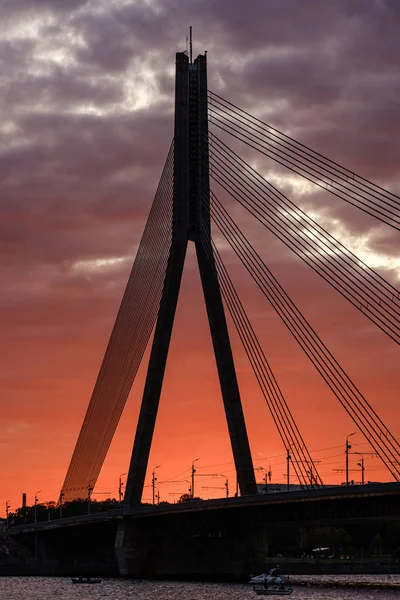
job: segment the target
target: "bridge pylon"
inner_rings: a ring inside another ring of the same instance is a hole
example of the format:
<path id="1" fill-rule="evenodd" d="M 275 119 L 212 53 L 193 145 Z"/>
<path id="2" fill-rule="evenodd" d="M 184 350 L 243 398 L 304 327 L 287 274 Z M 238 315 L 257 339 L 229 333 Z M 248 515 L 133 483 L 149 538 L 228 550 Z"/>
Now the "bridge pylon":
<path id="1" fill-rule="evenodd" d="M 209 250 L 211 243 L 208 138 L 207 80 L 207 55 L 200 55 L 192 62 L 187 53 L 179 52 L 176 56 L 174 147 L 173 208 L 172 239 L 142 400 L 125 491 L 125 503 L 131 505 L 138 504 L 141 499 L 160 397 L 188 243 L 192 241 L 195 245 L 196 252 L 226 417 L 239 486 L 242 495 L 255 494 L 257 489 L 251 455 L 220 288 L 213 257 Z"/>

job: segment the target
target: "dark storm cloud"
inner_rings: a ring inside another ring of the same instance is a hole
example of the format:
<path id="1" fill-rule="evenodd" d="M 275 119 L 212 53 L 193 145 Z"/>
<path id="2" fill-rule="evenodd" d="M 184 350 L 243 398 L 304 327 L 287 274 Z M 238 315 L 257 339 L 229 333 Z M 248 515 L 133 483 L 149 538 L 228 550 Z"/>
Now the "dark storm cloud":
<path id="1" fill-rule="evenodd" d="M 14 28 L 24 24 L 27 10 L 38 22 L 38 34 L 11 33 L 0 45 L 3 72 L 1 101 L 6 131 L 0 151 L 0 171 L 2 216 L 1 241 L 3 264 L 44 264 L 63 265 L 92 258 L 129 255 L 139 238 L 172 134 L 173 82 L 174 51 L 185 47 L 185 35 L 190 23 L 194 25 L 195 51 L 209 49 L 209 87 L 302 141 L 365 176 L 386 185 L 399 186 L 399 71 L 398 4 L 387 1 L 340 0 L 336 1 L 253 0 L 245 6 L 238 0 L 222 0 L 143 2 L 30 2 L 20 0 L 1 4 L 0 13 Z M 395 234 L 342 202 L 326 198 L 319 190 L 307 198 L 297 197 L 290 188 L 284 189 L 292 199 L 327 216 L 345 221 L 350 232 L 370 233 L 371 249 L 393 253 L 398 241 Z M 139 89 L 150 94 L 150 105 L 136 110 L 134 98 Z"/>
<path id="2" fill-rule="evenodd" d="M 2 255 L 9 262 L 7 249 L 13 240 L 13 260 L 49 262 L 94 257 L 100 252 L 102 256 L 117 252 L 122 239 L 126 236 L 126 252 L 132 247 L 132 227 L 145 219 L 157 182 L 159 170 L 153 165 L 164 161 L 172 133 L 169 119 L 151 111 L 102 117 L 78 114 L 73 116 L 54 113 L 27 114 L 21 121 L 27 139 L 32 141 L 28 144 L 20 146 L 0 157 L 0 174 L 4 194 L 3 205 L 4 215 L 3 226 L 8 234 L 1 237 Z M 113 236 L 108 235 L 112 227 Z"/>
<path id="3" fill-rule="evenodd" d="M 63 13 L 68 13 L 75 9 L 84 7 L 91 0 L 2 0 L 1 9 L 2 18 L 12 17 L 16 19 L 24 19 L 27 13 L 35 15 L 39 14 L 44 10 L 51 11 L 52 14 Z"/>
<path id="4" fill-rule="evenodd" d="M 31 106 L 32 98 L 35 98 L 36 106 L 47 108 L 56 106 L 58 110 L 63 109 L 67 110 L 77 102 L 86 102 L 92 104 L 95 98 L 96 106 L 121 101 L 121 89 L 113 83 L 105 81 L 95 81 L 89 78 L 87 73 L 82 73 L 80 69 L 71 68 L 67 70 L 60 67 L 54 67 L 51 73 L 44 75 L 36 75 L 30 74 L 22 75 L 10 83 L 4 91 L 3 100 L 4 104 L 12 107 Z"/>

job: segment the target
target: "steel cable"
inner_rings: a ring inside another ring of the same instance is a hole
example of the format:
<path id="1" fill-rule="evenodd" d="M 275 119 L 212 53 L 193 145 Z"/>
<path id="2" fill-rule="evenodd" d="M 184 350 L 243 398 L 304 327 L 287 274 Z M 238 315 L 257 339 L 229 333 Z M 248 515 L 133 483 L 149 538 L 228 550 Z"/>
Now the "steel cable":
<path id="1" fill-rule="evenodd" d="M 214 243 L 203 228 L 202 233 L 202 240 L 210 261 L 212 261 L 214 255 L 216 259 L 216 266 L 223 296 L 259 385 L 266 401 L 279 434 L 286 449 L 294 447 L 293 453 L 298 455 L 295 465 L 300 465 L 301 475 L 296 472 L 300 484 L 307 487 L 309 479 L 311 485 L 322 485 L 322 481 L 281 391 L 247 315 L 230 278 L 222 259 Z"/>
<path id="2" fill-rule="evenodd" d="M 400 309 L 398 296 L 399 292 L 388 284 L 385 286 L 380 278 L 368 267 L 362 264 L 336 240 L 316 224 L 304 212 L 294 219 L 289 211 L 297 209 L 287 198 L 280 194 L 270 184 L 265 186 L 265 180 L 249 167 L 245 174 L 251 174 L 256 183 L 241 175 L 241 164 L 211 151 L 211 176 L 222 185 L 247 209 L 312 268 L 362 312 L 399 344 L 400 338 Z M 309 232 L 306 236 L 300 226 Z"/>
<path id="3" fill-rule="evenodd" d="M 317 185 L 396 229 L 400 230 L 400 198 L 373 184 L 283 134 L 220 98 L 210 94 L 210 121 L 227 133 L 238 139 L 282 165 Z"/>
<path id="4" fill-rule="evenodd" d="M 159 304 L 171 240 L 172 216 L 172 203 L 173 145 L 172 143 L 160 181 L 121 304 L 93 392 L 80 434 L 62 490 L 65 500 L 76 498 L 79 491 L 83 492 L 94 486 L 110 444 L 155 322 Z"/>
<path id="5" fill-rule="evenodd" d="M 299 310 L 290 299 L 261 259 L 254 249 L 223 208 L 214 194 L 212 194 L 213 202 L 211 206 L 213 219 L 233 248 L 239 258 L 276 311 L 336 396 L 345 409 L 371 444 L 395 479 L 399 479 L 399 469 L 395 466 L 399 461 L 399 444 L 381 420 L 331 354 Z M 229 227 L 225 224 L 224 219 L 228 222 Z"/>

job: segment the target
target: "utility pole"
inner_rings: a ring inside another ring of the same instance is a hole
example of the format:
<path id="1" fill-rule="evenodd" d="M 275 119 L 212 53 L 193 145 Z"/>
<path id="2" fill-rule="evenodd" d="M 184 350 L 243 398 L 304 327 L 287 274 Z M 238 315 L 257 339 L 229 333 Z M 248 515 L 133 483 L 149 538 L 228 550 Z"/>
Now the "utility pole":
<path id="1" fill-rule="evenodd" d="M 39 491 L 35 492 L 34 501 L 34 522 L 37 523 L 37 507 L 38 499 L 37 494 L 40 493 L 40 489 Z"/>
<path id="2" fill-rule="evenodd" d="M 155 470 L 161 466 L 162 465 L 157 465 L 159 466 L 154 467 L 152 473 L 152 480 L 151 484 L 152 488 L 152 504 L 155 505 L 155 484 L 157 480 L 157 479 L 155 476 Z M 193 468 L 193 465 L 192 466 Z"/>
<path id="3" fill-rule="evenodd" d="M 35 525 L 37 522 L 37 506 L 38 498 L 37 494 L 39 494 L 40 490 L 36 492 L 35 491 L 34 500 L 34 519 Z M 37 562 L 38 558 L 38 543 L 37 534 L 37 530 L 35 527 L 35 533 L 34 537 L 35 543 L 35 562 Z"/>
<path id="4" fill-rule="evenodd" d="M 5 508 L 6 506 L 6 528 L 8 532 L 9 526 L 9 513 L 10 505 L 8 499 L 6 502 Z"/>
<path id="5" fill-rule="evenodd" d="M 89 483 L 88 490 L 88 494 L 87 498 L 88 504 L 88 513 L 90 516 L 91 512 L 91 494 L 93 490 L 93 488 Z"/>
<path id="6" fill-rule="evenodd" d="M 363 453 L 357 452 L 352 453 L 355 454 L 362 456 L 361 457 L 360 463 L 356 463 L 358 464 L 356 465 L 361 467 L 362 475 L 362 485 L 366 484 L 365 483 L 365 473 L 364 456 L 367 455 L 373 458 L 377 458 L 378 456 L 379 455 L 375 452 L 361 452 Z"/>
<path id="7" fill-rule="evenodd" d="M 290 479 L 290 465 L 291 457 L 290 452 L 290 448 L 291 447 L 287 448 L 287 454 L 286 458 L 287 464 L 287 490 L 289 493 Z"/>
<path id="8" fill-rule="evenodd" d="M 62 519 L 62 515 L 63 501 L 64 494 L 62 493 L 60 493 L 59 504 L 60 513 L 59 514 L 59 518 Z"/>
<path id="9" fill-rule="evenodd" d="M 197 458 L 192 461 L 191 472 L 191 484 L 190 493 L 192 498 L 194 498 L 194 486 L 196 469 L 194 467 L 194 463 L 199 460 L 201 459 L 199 458 Z"/>
<path id="10" fill-rule="evenodd" d="M 365 469 L 364 464 L 364 458 L 361 454 L 361 460 L 358 464 L 357 462 L 357 466 L 360 466 L 361 468 L 362 481 L 361 482 L 363 486 L 365 482 L 364 477 L 364 473 Z"/>
<path id="11" fill-rule="evenodd" d="M 349 474 L 348 476 L 349 470 L 349 451 L 351 448 L 351 446 L 348 441 L 348 438 L 356 434 L 356 431 L 352 433 L 347 435 L 346 438 L 345 449 L 346 467 L 345 465 L 346 473 L 346 486 L 350 485 L 349 484 Z"/>
<path id="12" fill-rule="evenodd" d="M 225 484 L 226 494 L 226 498 L 230 497 L 229 496 L 229 486 L 228 479 L 226 479 Z"/>
<path id="13" fill-rule="evenodd" d="M 310 478 L 310 487 L 313 488 L 315 483 L 316 487 L 318 487 L 318 481 L 315 475 L 314 476 L 314 471 L 313 467 L 317 464 L 318 464 L 322 461 L 312 461 L 310 464 L 310 468 L 309 472 Z"/>
<path id="14" fill-rule="evenodd" d="M 124 473 L 119 476 L 119 483 L 118 490 L 120 509 L 122 505 L 123 495 L 124 497 L 124 495 L 122 491 L 123 485 L 122 477 L 128 473 Z"/>

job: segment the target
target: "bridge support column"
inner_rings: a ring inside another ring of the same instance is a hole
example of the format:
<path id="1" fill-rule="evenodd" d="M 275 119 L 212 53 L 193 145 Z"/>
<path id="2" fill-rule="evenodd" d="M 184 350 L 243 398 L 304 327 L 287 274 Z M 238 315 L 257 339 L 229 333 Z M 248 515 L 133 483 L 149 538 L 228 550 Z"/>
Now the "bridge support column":
<path id="1" fill-rule="evenodd" d="M 124 577 L 139 578 L 188 579 L 226 581 L 246 581 L 250 573 L 257 573 L 265 568 L 268 552 L 267 531 L 265 527 L 249 527 L 247 522 L 236 530 L 226 523 L 216 523 L 213 517 L 209 518 L 199 514 L 196 518 L 184 514 L 165 518 L 161 517 L 141 519 L 125 519 L 119 523 L 115 543 L 115 554 L 120 575 Z"/>
<path id="2" fill-rule="evenodd" d="M 151 577 L 153 575 L 149 561 L 151 558 L 154 541 L 150 535 L 136 522 L 124 519 L 118 525 L 115 542 L 115 554 L 118 566 L 119 574 L 124 577 L 138 578 L 147 576 Z"/>

